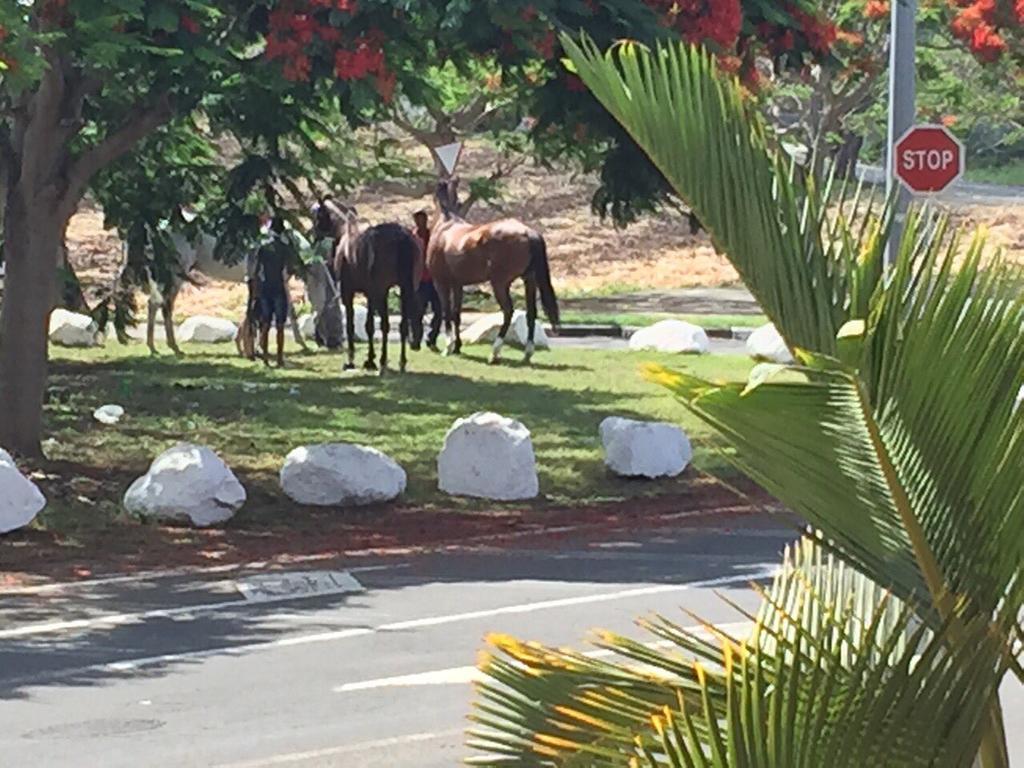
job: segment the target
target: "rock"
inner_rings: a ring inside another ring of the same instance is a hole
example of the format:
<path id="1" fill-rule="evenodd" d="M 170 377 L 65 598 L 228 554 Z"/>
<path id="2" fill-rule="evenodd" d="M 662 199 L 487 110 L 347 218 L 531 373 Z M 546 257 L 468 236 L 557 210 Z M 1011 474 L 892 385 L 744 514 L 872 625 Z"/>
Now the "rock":
<path id="1" fill-rule="evenodd" d="M 100 407 L 94 411 L 93 416 L 96 421 L 105 425 L 115 425 L 125 416 L 125 410 L 122 406 L 114 404 L 109 404 Z"/>
<path id="2" fill-rule="evenodd" d="M 747 339 L 746 348 L 749 355 L 756 360 L 766 361 L 786 365 L 795 363 L 795 361 L 782 336 L 773 324 L 767 324 L 755 330 Z"/>
<path id="3" fill-rule="evenodd" d="M 368 336 L 366 332 L 366 326 L 368 311 L 366 307 L 361 305 L 353 305 L 355 337 L 356 341 L 364 343 L 368 341 Z M 347 329 L 346 313 L 343 307 L 341 313 L 343 323 L 345 323 L 344 328 Z M 375 323 L 377 333 L 379 333 L 379 322 Z M 348 333 L 346 329 L 343 333 Z"/>
<path id="4" fill-rule="evenodd" d="M 438 457 L 438 486 L 440 490 L 451 495 L 468 496 L 498 500 L 515 500 L 535 498 L 539 492 L 539 484 L 533 447 L 529 430 L 520 422 L 489 412 L 482 412 L 456 421 L 446 436 L 443 448 Z"/>
<path id="5" fill-rule="evenodd" d="M 490 344 L 495 341 L 503 321 L 503 316 L 501 312 L 490 314 L 481 318 L 475 322 L 461 334 L 463 342 L 469 344 Z M 525 348 L 528 337 L 528 327 L 526 311 L 518 310 L 513 313 L 512 321 L 505 342 L 521 349 Z M 535 325 L 534 343 L 536 349 L 549 349 L 550 345 L 542 321 L 538 318 Z"/>
<path id="6" fill-rule="evenodd" d="M 49 340 L 53 343 L 61 346 L 83 348 L 103 346 L 104 337 L 97 324 L 87 315 L 80 314 L 57 308 L 51 314 L 49 324 Z"/>
<path id="7" fill-rule="evenodd" d="M 615 417 L 609 417 L 600 424 L 600 433 L 604 449 L 606 466 L 619 476 L 645 478 L 675 477 L 683 472 L 693 458 L 693 452 L 689 439 L 683 430 L 670 423 L 638 421 Z"/>
<path id="8" fill-rule="evenodd" d="M 19 471 L 12 458 L 6 451 L 0 448 L 0 534 L 19 529 L 29 525 L 46 504 L 46 499 L 35 484 Z"/>
<path id="9" fill-rule="evenodd" d="M 299 316 L 298 321 L 299 330 L 303 337 L 307 339 L 314 339 L 316 332 L 316 316 L 310 312 Z"/>
<path id="10" fill-rule="evenodd" d="M 134 482 L 124 496 L 124 507 L 129 513 L 166 522 L 189 522 L 199 527 L 214 525 L 229 520 L 245 502 L 246 492 L 235 476 L 223 461 L 209 448 L 182 442 L 154 459 L 147 473 Z"/>
<path id="11" fill-rule="evenodd" d="M 230 320 L 206 316 L 196 316 L 186 319 L 177 330 L 177 341 L 187 343 L 218 343 L 233 342 L 238 332 L 237 326 Z"/>
<path id="12" fill-rule="evenodd" d="M 405 471 L 392 458 L 373 448 L 350 444 L 323 444 L 296 448 L 286 458 L 280 473 L 281 486 L 286 495 L 298 504 L 324 506 L 357 506 L 394 500 L 405 491 L 407 479 Z"/>
<path id="13" fill-rule="evenodd" d="M 704 354 L 709 351 L 710 345 L 708 337 L 704 330 L 698 326 L 680 320 L 665 320 L 635 332 L 629 341 L 630 350 L 651 350 L 663 352 L 687 354 Z"/>

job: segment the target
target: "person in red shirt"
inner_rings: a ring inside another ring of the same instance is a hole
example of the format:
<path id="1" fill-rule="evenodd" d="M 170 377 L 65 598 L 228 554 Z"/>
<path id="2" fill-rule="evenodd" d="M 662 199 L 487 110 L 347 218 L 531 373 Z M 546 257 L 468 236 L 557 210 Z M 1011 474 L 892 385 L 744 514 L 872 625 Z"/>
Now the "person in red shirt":
<path id="1" fill-rule="evenodd" d="M 442 314 L 440 298 L 434 284 L 428 267 L 426 263 L 426 256 L 430 238 L 430 230 L 427 210 L 419 210 L 414 215 L 415 226 L 412 231 L 420 242 L 424 256 L 424 268 L 418 294 L 424 313 L 428 305 L 432 313 L 429 333 L 427 337 L 427 347 L 434 351 L 438 351 L 437 343 L 442 321 Z M 420 344 L 423 338 L 414 338 L 413 342 L 416 347 Z"/>

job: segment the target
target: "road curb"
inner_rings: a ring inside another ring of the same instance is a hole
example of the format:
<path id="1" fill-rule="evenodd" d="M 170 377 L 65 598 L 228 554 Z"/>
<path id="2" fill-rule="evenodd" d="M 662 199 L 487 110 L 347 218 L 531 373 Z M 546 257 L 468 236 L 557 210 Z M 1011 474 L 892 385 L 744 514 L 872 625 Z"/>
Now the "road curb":
<path id="1" fill-rule="evenodd" d="M 641 330 L 641 326 L 596 325 L 592 324 L 566 324 L 559 327 L 558 336 L 568 338 L 577 338 L 596 337 L 629 339 L 637 332 Z M 755 329 L 743 327 L 713 327 L 704 329 L 709 338 L 725 340 L 746 341 Z M 555 335 L 551 326 L 545 326 L 545 331 L 550 335 Z"/>

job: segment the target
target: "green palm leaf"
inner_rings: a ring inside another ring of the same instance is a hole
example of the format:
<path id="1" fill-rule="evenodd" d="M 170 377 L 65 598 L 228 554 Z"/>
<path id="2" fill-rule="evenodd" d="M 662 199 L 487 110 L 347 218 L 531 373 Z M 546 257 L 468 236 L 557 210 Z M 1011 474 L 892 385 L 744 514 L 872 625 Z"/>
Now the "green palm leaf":
<path id="1" fill-rule="evenodd" d="M 792 346 L 834 353 L 837 332 L 850 317 L 862 317 L 881 275 L 882 253 L 891 222 L 891 205 L 879 205 L 858 186 L 797 182 L 792 161 L 771 151 L 763 122 L 738 85 L 720 76 L 707 52 L 679 45 L 660 47 L 653 52 L 630 42 L 605 55 L 586 38 L 581 43 L 562 37 L 576 71 L 607 109 L 620 121 L 703 223 L 717 248 L 727 255 L 755 297 Z"/>
<path id="2" fill-rule="evenodd" d="M 497 654 L 483 659 L 482 668 L 489 678 L 480 686 L 473 745 L 483 754 L 470 761 L 477 765 L 584 766 L 866 766 L 970 766 L 979 745 L 983 717 L 1002 672 L 1000 643 L 993 640 L 984 621 L 963 625 L 955 638 L 944 625 L 936 632 L 914 622 L 912 610 L 808 539 L 789 553 L 746 640 L 686 630 L 660 617 L 644 624 L 660 641 L 650 645 L 607 634 L 600 644 L 623 659 L 617 664 L 504 638 L 493 638 Z"/>
<path id="3" fill-rule="evenodd" d="M 690 408 L 729 438 L 741 468 L 825 533 L 827 545 L 878 583 L 892 587 L 934 631 L 946 626 L 954 636 L 987 622 L 1007 664 L 1018 664 L 1024 573 L 1024 496 L 1018 479 L 1024 458 L 1024 416 L 1013 403 L 1024 379 L 1024 302 L 1008 295 L 1006 285 L 1019 285 L 1021 274 L 995 263 L 984 268 L 981 241 L 974 241 L 959 264 L 960 245 L 940 216 L 914 214 L 908 221 L 895 269 L 882 282 L 876 256 L 888 230 L 888 206 L 879 217 L 850 215 L 829 213 L 829 193 L 794 183 L 781 160 L 767 149 L 763 126 L 747 106 L 735 82 L 719 76 L 708 54 L 679 45 L 651 51 L 627 44 L 605 56 L 586 40 L 578 45 L 567 39 L 565 45 L 581 78 L 650 155 L 684 200 L 692 205 L 791 345 L 804 349 L 804 383 L 758 377 L 748 385 L 715 386 L 681 375 L 659 374 Z M 1003 765 L 998 708 L 994 706 L 983 756 L 987 765 Z"/>

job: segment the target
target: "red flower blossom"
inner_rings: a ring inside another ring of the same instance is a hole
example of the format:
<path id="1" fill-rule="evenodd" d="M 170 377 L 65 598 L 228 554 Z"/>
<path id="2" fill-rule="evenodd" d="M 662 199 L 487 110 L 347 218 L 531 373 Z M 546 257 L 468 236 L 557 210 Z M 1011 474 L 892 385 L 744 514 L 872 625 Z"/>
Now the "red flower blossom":
<path id="1" fill-rule="evenodd" d="M 397 83 L 397 74 L 385 68 L 378 72 L 376 79 L 376 87 L 378 92 L 381 96 L 385 103 L 391 103 Z"/>
<path id="2" fill-rule="evenodd" d="M 888 17 L 891 9 L 889 0 L 868 0 L 864 10 L 864 16 L 870 20 L 876 20 Z"/>
<path id="3" fill-rule="evenodd" d="M 200 30 L 200 25 L 192 18 L 186 14 L 181 14 L 179 21 L 179 27 L 190 34 L 198 34 Z"/>
<path id="4" fill-rule="evenodd" d="M 550 30 L 534 44 L 535 49 L 542 58 L 549 60 L 553 58 L 555 54 L 556 37 L 554 31 Z"/>

